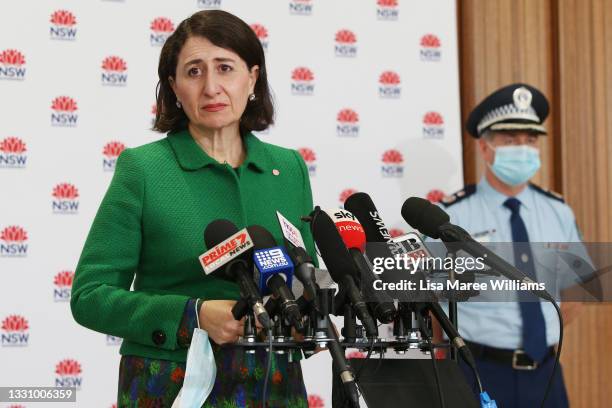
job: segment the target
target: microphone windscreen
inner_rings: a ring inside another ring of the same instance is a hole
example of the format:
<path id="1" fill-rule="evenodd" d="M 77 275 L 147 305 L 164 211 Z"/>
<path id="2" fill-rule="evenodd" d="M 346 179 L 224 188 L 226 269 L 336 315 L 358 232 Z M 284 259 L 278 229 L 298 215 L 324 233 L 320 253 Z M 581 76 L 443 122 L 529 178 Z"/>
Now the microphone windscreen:
<path id="1" fill-rule="evenodd" d="M 230 221 L 226 219 L 218 219 L 213 221 L 207 225 L 204 231 L 204 240 L 207 248 L 209 249 L 217 245 L 239 231 L 235 224 Z"/>
<path id="2" fill-rule="evenodd" d="M 339 283 L 345 274 L 354 274 L 353 270 L 352 259 L 334 223 L 327 213 L 323 211 L 317 211 L 311 222 L 311 227 L 314 240 L 333 280 Z"/>
<path id="3" fill-rule="evenodd" d="M 450 220 L 448 214 L 438 207 L 432 204 L 427 200 L 417 197 L 409 197 L 404 203 L 401 210 L 401 213 L 406 222 L 423 234 L 435 239 L 439 238 L 438 228 Z"/>
<path id="4" fill-rule="evenodd" d="M 370 196 L 364 192 L 357 192 L 348 197 L 344 204 L 344 208 L 352 213 L 360 222 L 365 232 L 366 238 L 368 242 L 387 242 L 389 239 L 388 232 Z"/>
<path id="5" fill-rule="evenodd" d="M 265 228 L 259 225 L 252 225 L 247 227 L 247 230 L 253 241 L 254 245 L 254 249 L 262 249 L 276 247 L 277 245 L 276 241 L 271 233 Z"/>

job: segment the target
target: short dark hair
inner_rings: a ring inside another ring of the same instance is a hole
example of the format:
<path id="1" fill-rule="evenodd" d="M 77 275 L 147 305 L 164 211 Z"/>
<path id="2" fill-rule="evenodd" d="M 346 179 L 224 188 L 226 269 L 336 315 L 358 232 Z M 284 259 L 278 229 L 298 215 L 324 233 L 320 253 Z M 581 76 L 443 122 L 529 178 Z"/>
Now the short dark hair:
<path id="1" fill-rule="evenodd" d="M 153 129 L 162 132 L 176 131 L 187 127 L 188 119 L 184 111 L 176 106 L 176 98 L 169 81 L 170 77 L 176 78 L 176 71 L 179 53 L 186 42 L 188 38 L 198 36 L 206 38 L 216 46 L 233 51 L 243 59 L 250 70 L 255 65 L 259 65 L 259 72 L 254 89 L 256 99 L 248 102 L 245 110 L 240 120 L 240 134 L 243 135 L 253 130 L 264 130 L 273 123 L 274 111 L 266 72 L 264 50 L 254 31 L 244 21 L 232 14 L 221 10 L 207 10 L 197 12 L 180 23 L 175 31 L 166 41 L 160 53 L 158 72 L 159 80 L 156 91 L 156 115 Z"/>

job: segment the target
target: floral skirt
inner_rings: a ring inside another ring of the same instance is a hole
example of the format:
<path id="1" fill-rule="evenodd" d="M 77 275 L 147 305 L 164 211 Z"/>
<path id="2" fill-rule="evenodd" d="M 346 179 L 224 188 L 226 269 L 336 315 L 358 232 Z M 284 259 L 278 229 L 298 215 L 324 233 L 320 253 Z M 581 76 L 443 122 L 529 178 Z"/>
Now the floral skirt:
<path id="1" fill-rule="evenodd" d="M 216 407 L 229 408 L 237 407 L 260 408 L 264 407 L 263 387 L 268 354 L 265 350 L 261 349 L 254 354 L 246 353 L 242 347 L 226 346 L 222 347 L 212 343 L 217 369 L 215 384 L 211 393 L 204 404 L 203 408 Z M 117 406 L 121 408 L 170 408 L 182 385 L 185 373 L 185 363 L 131 356 L 122 356 L 120 363 Z M 266 407 L 307 408 L 308 406 L 301 368 L 299 361 L 291 361 L 288 354 L 273 354 L 266 400 Z"/>

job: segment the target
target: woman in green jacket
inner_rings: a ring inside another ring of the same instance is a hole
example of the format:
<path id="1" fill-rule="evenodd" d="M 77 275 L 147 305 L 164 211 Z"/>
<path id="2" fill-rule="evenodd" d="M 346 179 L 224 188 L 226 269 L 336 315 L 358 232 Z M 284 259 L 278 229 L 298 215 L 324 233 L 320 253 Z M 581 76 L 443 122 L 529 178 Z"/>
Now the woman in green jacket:
<path id="1" fill-rule="evenodd" d="M 79 261 L 72 290 L 71 309 L 75 320 L 85 327 L 122 338 L 118 401 L 119 407 L 170 407 L 180 389 L 184 378 L 186 355 L 194 328 L 200 325 L 211 338 L 217 369 L 216 382 L 205 406 L 262 406 L 266 354 L 263 350 L 251 356 L 232 345 L 243 332 L 243 321 L 234 320 L 230 310 L 240 295 L 236 284 L 204 275 L 197 257 L 204 252 L 203 231 L 210 222 L 219 218 L 229 219 L 240 228 L 254 224 L 263 225 L 281 242 L 281 234 L 276 217 L 277 210 L 300 228 L 309 252 L 314 255 L 312 238 L 307 227 L 299 218 L 312 210 L 312 197 L 307 169 L 298 152 L 262 142 L 249 132 L 266 129 L 274 120 L 262 46 L 250 26 L 226 11 L 199 11 L 181 23 L 162 48 L 158 67 L 157 114 L 154 129 L 168 133 L 167 138 L 139 147 L 125 150 L 118 159 L 114 176 L 95 218 Z M 306 395 L 299 361 L 291 361 L 286 355 L 274 357 L 266 406 L 307 407 Z"/>

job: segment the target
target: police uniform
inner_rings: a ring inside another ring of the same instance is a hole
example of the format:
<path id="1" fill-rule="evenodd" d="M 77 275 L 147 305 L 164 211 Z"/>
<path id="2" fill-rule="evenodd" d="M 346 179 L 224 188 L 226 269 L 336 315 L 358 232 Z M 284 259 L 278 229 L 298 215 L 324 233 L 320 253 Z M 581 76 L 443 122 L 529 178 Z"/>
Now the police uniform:
<path id="1" fill-rule="evenodd" d="M 557 314 L 550 303 L 531 302 L 531 307 L 535 307 L 540 318 L 536 324 L 546 348 L 544 355 L 536 361 L 525 355 L 523 348 L 525 340 L 523 327 L 528 321 L 521 309 L 526 302 L 520 303 L 516 301 L 502 302 L 459 302 L 458 307 L 458 325 L 460 333 L 468 342 L 475 355 L 480 375 L 485 389 L 497 402 L 500 408 L 518 408 L 539 406 L 544 394 L 554 359 L 554 345 L 558 342 L 559 326 Z M 439 205 L 451 216 L 449 221 L 464 228 L 477 240 L 483 242 L 508 243 L 520 240 L 516 236 L 524 236 L 527 242 L 581 242 L 572 209 L 558 195 L 531 184 L 513 199 L 492 188 L 484 176 L 477 185 L 470 185 L 449 197 L 445 197 Z M 467 129 L 476 139 L 488 130 L 499 132 L 508 131 L 523 131 L 545 135 L 545 128 L 541 125 L 548 113 L 548 104 L 545 97 L 536 89 L 526 84 L 514 84 L 496 91 L 475 108 L 467 121 Z M 545 406 L 559 408 L 568 404 L 560 366 Z M 531 253 L 500 255 L 522 270 L 535 255 Z M 516 215 L 507 202 L 520 202 L 521 235 L 517 235 Z M 541 271 L 537 264 L 532 263 L 536 281 Z M 466 379 L 473 381 L 472 373 L 466 370 Z"/>

